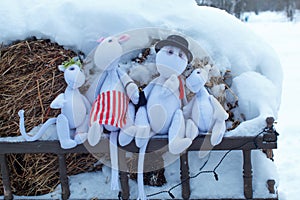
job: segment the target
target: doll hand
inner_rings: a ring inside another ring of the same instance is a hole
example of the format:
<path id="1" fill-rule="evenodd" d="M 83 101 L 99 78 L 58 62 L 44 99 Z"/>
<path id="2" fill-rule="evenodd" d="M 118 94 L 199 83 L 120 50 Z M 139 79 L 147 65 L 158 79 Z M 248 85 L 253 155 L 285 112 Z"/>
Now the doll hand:
<path id="1" fill-rule="evenodd" d="M 139 90 L 136 84 L 132 82 L 129 82 L 125 88 L 128 96 L 131 100 L 134 103 L 132 104 L 137 104 L 139 100 Z"/>
<path id="2" fill-rule="evenodd" d="M 163 86 L 164 86 L 162 92 L 164 93 L 168 92 L 166 93 L 174 92 L 179 89 L 179 81 L 178 77 L 174 74 L 172 76 L 167 79 Z"/>
<path id="3" fill-rule="evenodd" d="M 54 99 L 50 105 L 50 107 L 54 109 L 58 109 L 63 108 L 65 103 L 67 102 L 64 97 L 64 94 L 61 94 L 59 95 Z"/>

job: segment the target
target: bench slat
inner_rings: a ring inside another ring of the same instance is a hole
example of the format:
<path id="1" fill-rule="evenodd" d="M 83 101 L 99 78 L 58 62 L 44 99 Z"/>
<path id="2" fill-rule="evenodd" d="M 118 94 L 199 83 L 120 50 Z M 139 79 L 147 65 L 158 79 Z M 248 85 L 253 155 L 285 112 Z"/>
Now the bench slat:
<path id="1" fill-rule="evenodd" d="M 7 162 L 6 155 L 2 154 L 0 154 L 0 158 L 1 170 L 3 184 L 4 194 L 4 200 L 13 199 L 11 188 L 9 176 L 9 170 Z"/>
<path id="2" fill-rule="evenodd" d="M 109 148 L 109 142 L 107 138 L 103 138 L 98 144 L 93 147 L 89 146 L 86 142 L 84 145 L 79 145 L 74 148 L 70 149 L 62 149 L 58 141 L 46 141 L 24 142 L 0 142 L 0 150 L 1 154 L 18 153 L 52 153 L 56 154 L 77 153 L 99 153 L 108 152 Z M 234 150 L 257 149 L 277 149 L 277 142 L 268 142 L 264 141 L 265 137 L 261 136 L 256 138 L 254 137 L 224 137 L 222 141 L 219 145 L 213 147 L 214 150 L 229 150 L 234 148 Z M 151 152 L 159 150 L 162 150 L 162 148 L 167 148 L 168 144 L 168 140 L 164 138 L 152 138 L 149 142 L 147 148 L 147 152 Z M 198 136 L 193 142 L 188 151 L 211 150 L 210 148 L 203 148 L 203 144 L 205 140 L 209 140 L 211 136 Z M 130 152 L 138 153 L 139 149 L 135 145 L 134 141 L 128 145 L 120 148 Z M 256 141 L 256 146 L 254 142 L 254 141 Z"/>

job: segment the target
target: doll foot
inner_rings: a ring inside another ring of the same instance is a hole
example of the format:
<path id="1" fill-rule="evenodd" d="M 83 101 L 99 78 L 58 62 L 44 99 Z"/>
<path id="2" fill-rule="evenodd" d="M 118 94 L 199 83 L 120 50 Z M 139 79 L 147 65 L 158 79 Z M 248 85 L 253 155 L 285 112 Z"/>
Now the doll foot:
<path id="1" fill-rule="evenodd" d="M 135 126 L 131 126 L 125 129 L 122 129 L 119 134 L 119 143 L 121 146 L 125 146 L 129 144 L 134 138 L 134 137 L 136 134 L 136 128 Z"/>
<path id="2" fill-rule="evenodd" d="M 192 140 L 189 138 L 184 138 L 178 139 L 180 138 L 176 139 L 178 138 L 174 139 L 173 141 L 169 141 L 169 152 L 173 154 L 179 154 L 186 150 L 192 143 Z"/>
<path id="3" fill-rule="evenodd" d="M 60 144 L 61 148 L 66 149 L 70 149 L 75 147 L 76 145 L 77 147 L 77 142 L 74 140 L 69 139 L 67 140 L 60 141 Z"/>
<path id="4" fill-rule="evenodd" d="M 85 142 L 87 138 L 87 133 L 76 133 L 75 138 L 74 136 L 74 140 L 78 143 L 76 144 L 81 144 Z"/>
<path id="5" fill-rule="evenodd" d="M 103 130 L 103 127 L 98 123 L 93 123 L 91 127 L 89 128 L 87 136 L 88 141 L 91 146 L 94 146 L 100 141 Z"/>
<path id="6" fill-rule="evenodd" d="M 199 158 L 201 159 L 207 156 L 210 152 L 211 151 L 199 151 Z"/>
<path id="7" fill-rule="evenodd" d="M 186 137 L 192 139 L 190 140 L 194 140 L 198 135 L 198 128 L 195 124 L 191 119 L 188 119 L 186 123 Z"/>

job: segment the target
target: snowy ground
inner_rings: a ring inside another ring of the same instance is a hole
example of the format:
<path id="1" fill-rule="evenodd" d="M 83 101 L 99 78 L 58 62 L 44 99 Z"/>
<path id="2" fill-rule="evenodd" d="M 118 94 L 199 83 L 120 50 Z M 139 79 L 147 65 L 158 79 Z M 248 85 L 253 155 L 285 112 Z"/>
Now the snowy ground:
<path id="1" fill-rule="evenodd" d="M 300 107 L 298 106 L 300 94 L 300 90 L 299 85 L 300 77 L 299 58 L 300 52 L 299 48 L 300 44 L 300 21 L 292 22 L 287 22 L 285 18 L 280 14 L 265 13 L 263 16 L 254 16 L 253 22 L 250 18 L 249 27 L 262 37 L 275 49 L 279 56 L 281 61 L 284 74 L 282 101 L 281 108 L 279 112 L 278 124 L 276 126 L 279 133 L 281 133 L 278 143 L 278 150 L 275 151 L 275 161 L 279 175 L 280 183 L 279 189 L 280 195 L 280 199 L 293 200 L 299 199 L 300 173 L 299 175 L 300 163 L 299 153 L 300 131 L 299 120 Z"/>
<path id="2" fill-rule="evenodd" d="M 0 19 L 0 41 L 8 42 L 17 38 L 20 39 L 29 34 L 49 35 L 56 41 L 71 46 L 76 42 L 77 47 L 88 52 L 95 43 L 93 39 L 99 36 L 94 33 L 106 35 L 118 32 L 123 28 L 131 28 L 147 22 L 157 24 L 161 23 L 159 17 L 165 17 L 166 21 L 162 26 L 172 28 L 177 26 L 180 22 L 191 19 L 180 18 L 185 15 L 177 15 L 178 20 L 161 15 L 154 15 L 150 12 L 141 12 L 142 18 L 133 22 L 132 18 L 136 18 L 135 13 L 128 16 L 129 10 L 124 18 L 125 22 L 117 25 L 112 27 L 110 21 L 101 21 L 99 31 L 93 27 L 93 23 L 81 29 L 82 33 L 77 30 L 77 21 L 87 25 L 89 20 L 95 22 L 95 17 L 104 17 L 97 11 L 93 10 L 93 7 L 83 6 L 78 1 L 73 4 L 67 1 L 61 4 L 49 3 L 48 7 L 41 4 L 37 7 L 33 6 L 26 12 L 22 12 L 24 6 L 34 5 L 33 1 L 26 1 L 18 6 L 14 1 L 10 6 L 7 0 L 6 6 L 0 7 L 0 12 L 2 11 L 4 16 L 10 16 L 7 24 L 4 18 Z M 279 191 L 281 200 L 291 200 L 298 199 L 297 177 L 300 178 L 297 172 L 299 163 L 299 159 L 296 155 L 300 136 L 295 136 L 299 131 L 296 114 L 299 109 L 296 105 L 299 89 L 297 85 L 300 77 L 297 65 L 300 42 L 300 24 L 298 18 L 296 23 L 290 23 L 280 14 L 268 13 L 257 16 L 251 14 L 247 25 L 268 42 L 277 52 L 281 60 L 284 72 L 284 78 L 282 104 L 279 115 L 277 129 L 280 134 L 279 143 L 279 148 L 275 153 L 275 161 L 280 180 Z M 222 197 L 243 197 L 242 184 L 241 153 L 237 152 L 229 154 L 220 168 L 220 179 L 217 183 L 211 175 L 201 175 L 192 181 L 192 192 L 191 197 L 215 198 Z M 71 198 L 91 198 L 95 197 L 108 198 L 117 198 L 117 193 L 110 190 L 110 184 L 106 182 L 107 171 L 103 172 L 89 173 L 70 177 Z M 264 159 L 262 152 L 255 152 L 253 156 L 254 162 L 253 170 L 254 180 L 254 196 L 261 196 L 270 197 L 266 190 L 265 181 L 269 178 L 277 179 L 275 165 L 270 160 Z M 166 169 L 168 184 L 161 188 L 145 187 L 147 194 L 167 189 L 179 182 L 178 161 Z M 195 18 L 193 26 L 185 24 L 180 29 L 193 36 L 198 34 L 196 27 L 197 20 Z M 44 18 L 43 9 L 52 9 L 54 14 L 46 19 L 52 19 L 44 23 L 34 16 L 41 13 Z M 225 152 L 213 153 L 207 168 L 212 169 Z M 227 56 L 231 58 L 230 43 L 218 40 L 218 46 L 220 44 Z M 203 161 L 198 160 L 198 162 L 191 162 L 191 174 L 196 174 Z M 202 21 L 209 33 L 202 36 L 214 35 L 205 39 L 218 38 L 218 32 L 210 33 L 210 25 Z M 60 198 L 60 186 L 53 193 L 43 196 L 43 198 Z M 136 197 L 136 182 L 130 181 L 132 198 Z M 240 60 L 234 59 L 236 68 L 239 64 L 249 60 L 251 67 L 251 59 L 243 58 Z M 121 21 L 114 14 L 103 11 L 107 15 L 114 19 L 116 23 Z M 171 192 L 180 199 L 180 187 Z M 181 8 L 188 14 L 191 3 Z M 242 42 L 245 35 L 241 35 L 234 40 Z M 84 16 L 86 8 L 92 11 L 90 15 Z M 232 57 L 240 58 L 236 51 L 232 51 Z M 168 198 L 167 193 L 153 198 Z M 204 40 L 200 40 L 204 46 L 212 48 Z M 112 28 L 106 32 L 102 30 L 102 26 Z M 80 16 L 73 16 L 75 9 Z M 137 8 L 142 8 L 142 4 L 137 4 Z M 258 171 L 263 165 L 265 170 Z M 190 12 L 197 12 L 196 7 Z M 223 186 L 230 185 L 230 190 Z M 146 18 L 151 20 L 144 22 Z M 209 49 L 212 53 L 215 49 Z M 249 39 L 249 43 L 254 42 Z M 258 52 L 249 52 L 254 54 Z M 17 29 L 12 26 L 16 25 Z"/>

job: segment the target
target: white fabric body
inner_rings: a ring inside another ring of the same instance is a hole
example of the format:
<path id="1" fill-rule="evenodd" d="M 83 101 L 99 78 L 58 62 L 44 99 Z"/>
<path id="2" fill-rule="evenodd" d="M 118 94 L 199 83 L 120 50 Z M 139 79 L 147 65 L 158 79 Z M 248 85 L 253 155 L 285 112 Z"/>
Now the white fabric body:
<path id="1" fill-rule="evenodd" d="M 158 77 L 158 78 L 154 80 L 151 84 L 153 84 L 153 87 L 150 94 L 149 93 L 147 104 L 147 112 L 151 128 L 156 133 L 167 134 L 174 114 L 176 110 L 181 108 L 181 101 L 179 98 L 179 88 L 176 89 L 178 90 L 172 91 L 170 90 L 163 85 L 165 83 L 166 79 L 162 77 Z"/>
<path id="2" fill-rule="evenodd" d="M 75 147 L 76 145 L 84 142 L 86 138 L 86 134 L 88 130 L 88 118 L 90 107 L 91 107 L 89 101 L 79 92 L 78 88 L 83 84 L 85 80 L 85 76 L 80 67 L 74 64 L 66 68 L 59 65 L 59 69 L 64 72 L 64 76 L 65 80 L 68 85 L 64 93 L 59 95 L 51 102 L 50 107 L 56 109 L 61 109 L 61 114 L 57 118 L 49 119 L 42 127 L 37 134 L 33 137 L 29 137 L 25 130 L 24 121 L 24 110 L 19 111 L 20 121 L 20 133 L 24 136 L 26 140 L 33 141 L 38 139 L 42 136 L 49 125 L 56 123 L 57 128 L 57 132 L 61 147 L 67 149 Z M 75 131 L 75 135 L 71 134 Z"/>

